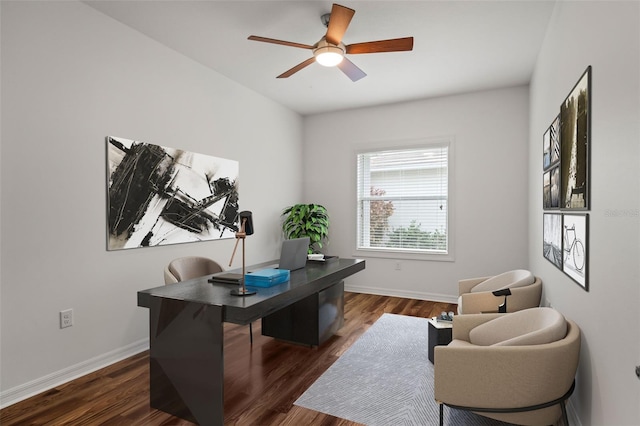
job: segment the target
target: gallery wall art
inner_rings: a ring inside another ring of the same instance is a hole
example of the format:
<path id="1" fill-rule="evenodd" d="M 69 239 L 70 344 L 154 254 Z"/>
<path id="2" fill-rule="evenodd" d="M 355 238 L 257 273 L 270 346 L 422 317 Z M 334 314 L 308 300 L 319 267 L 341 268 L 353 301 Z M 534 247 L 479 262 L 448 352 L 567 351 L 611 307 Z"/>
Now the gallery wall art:
<path id="1" fill-rule="evenodd" d="M 591 66 L 588 66 L 560 106 L 560 111 L 543 134 L 543 171 L 542 175 L 543 189 L 543 257 L 560 269 L 588 292 L 588 214 L 574 212 L 589 210 L 590 196 L 590 171 L 591 87 Z M 558 210 L 555 214 L 548 210 Z"/>
<path id="2" fill-rule="evenodd" d="M 234 238 L 238 227 L 238 185 L 239 165 L 237 161 L 155 145 L 149 143 L 108 136 L 106 140 L 107 148 L 107 200 L 108 250 L 114 250 L 230 238 Z"/>

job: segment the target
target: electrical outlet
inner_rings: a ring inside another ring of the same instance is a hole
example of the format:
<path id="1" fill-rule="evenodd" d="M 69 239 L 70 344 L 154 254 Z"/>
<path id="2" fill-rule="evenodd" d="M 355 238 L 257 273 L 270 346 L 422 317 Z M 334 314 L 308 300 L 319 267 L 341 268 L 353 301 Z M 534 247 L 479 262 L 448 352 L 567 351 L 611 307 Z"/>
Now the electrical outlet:
<path id="1" fill-rule="evenodd" d="M 73 325 L 73 309 L 68 309 L 66 310 L 60 311 L 60 329 L 70 327 Z"/>

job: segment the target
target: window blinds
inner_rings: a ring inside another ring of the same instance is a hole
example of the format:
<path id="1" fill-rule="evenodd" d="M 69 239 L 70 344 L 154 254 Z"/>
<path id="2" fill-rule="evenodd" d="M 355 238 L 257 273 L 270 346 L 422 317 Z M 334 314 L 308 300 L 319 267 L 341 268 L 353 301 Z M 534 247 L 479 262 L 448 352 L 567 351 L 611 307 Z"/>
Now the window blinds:
<path id="1" fill-rule="evenodd" d="M 377 151 L 361 153 L 357 156 L 358 249 L 366 249 L 390 251 L 410 251 L 447 253 L 448 169 L 448 144 L 438 144 L 419 148 Z"/>

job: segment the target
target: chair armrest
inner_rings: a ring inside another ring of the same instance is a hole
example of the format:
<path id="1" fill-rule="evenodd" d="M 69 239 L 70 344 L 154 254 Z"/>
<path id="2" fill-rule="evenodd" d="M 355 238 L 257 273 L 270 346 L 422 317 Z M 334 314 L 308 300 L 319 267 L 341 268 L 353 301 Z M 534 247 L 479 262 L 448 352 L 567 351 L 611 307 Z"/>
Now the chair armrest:
<path id="1" fill-rule="evenodd" d="M 490 278 L 490 276 L 486 276 L 488 277 L 482 277 L 466 279 L 460 280 L 458 284 L 459 288 L 459 295 L 466 294 L 464 293 L 469 293 L 474 286 Z"/>
<path id="2" fill-rule="evenodd" d="M 539 306 L 541 298 L 542 288 L 542 280 L 537 276 L 535 282 L 526 286 L 511 288 L 511 295 L 507 297 L 507 312 L 513 312 Z M 494 312 L 498 310 L 498 306 L 504 301 L 504 296 L 494 296 L 492 292 L 489 291 L 485 292 L 481 292 L 461 294 L 461 298 L 458 309 L 462 309 L 462 314 L 474 314 L 484 312 Z"/>
<path id="3" fill-rule="evenodd" d="M 580 345 L 580 332 L 575 323 L 568 321 L 568 333 L 565 339 L 550 344 L 521 346 L 486 346 L 464 345 L 436 346 L 434 350 L 434 398 L 439 402 L 468 407 L 497 408 L 507 408 L 522 407 L 548 402 L 564 395 L 572 384 L 578 364 Z"/>
<path id="4" fill-rule="evenodd" d="M 466 315 L 458 315 L 454 316 L 453 320 L 452 339 L 467 341 L 469 341 L 469 332 L 474 328 L 493 319 L 500 317 L 505 314 L 472 314 Z"/>
<path id="5" fill-rule="evenodd" d="M 542 280 L 537 276 L 535 282 L 532 284 L 527 286 L 512 288 L 511 290 L 512 294 L 507 299 L 507 307 L 508 313 L 539 306 L 540 305 L 542 290 Z"/>
<path id="6" fill-rule="evenodd" d="M 461 314 L 476 314 L 484 312 L 498 312 L 498 307 L 503 301 L 505 297 L 494 296 L 491 292 L 468 293 L 460 295 L 459 310 L 461 305 L 462 309 Z"/>

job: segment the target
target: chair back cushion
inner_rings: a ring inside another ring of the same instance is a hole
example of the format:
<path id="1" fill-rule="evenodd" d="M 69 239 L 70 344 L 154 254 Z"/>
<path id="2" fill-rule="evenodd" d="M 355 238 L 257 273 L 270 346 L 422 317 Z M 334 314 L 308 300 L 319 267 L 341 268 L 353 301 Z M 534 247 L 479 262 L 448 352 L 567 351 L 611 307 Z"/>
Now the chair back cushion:
<path id="1" fill-rule="evenodd" d="M 179 282 L 194 278 L 200 277 L 222 271 L 222 268 L 216 262 L 211 259 L 200 257 L 183 257 L 171 261 L 169 265 L 169 270 Z"/>
<path id="2" fill-rule="evenodd" d="M 563 339 L 568 331 L 565 317 L 554 309 L 546 307 L 538 307 L 507 314 L 473 328 L 469 333 L 469 343 L 480 346 L 514 346 L 546 344 Z"/>
<path id="3" fill-rule="evenodd" d="M 486 280 L 478 284 L 471 289 L 471 293 L 501 290 L 507 288 L 513 288 L 520 287 L 532 284 L 535 282 L 535 278 L 532 272 L 525 270 L 513 270 L 489 278 Z"/>

